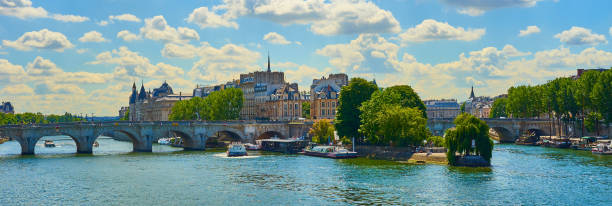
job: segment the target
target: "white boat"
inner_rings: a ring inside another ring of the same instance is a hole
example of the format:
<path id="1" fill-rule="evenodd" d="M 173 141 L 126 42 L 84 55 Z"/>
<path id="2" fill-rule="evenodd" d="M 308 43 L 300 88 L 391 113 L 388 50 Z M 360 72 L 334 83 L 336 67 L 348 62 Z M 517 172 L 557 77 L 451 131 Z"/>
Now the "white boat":
<path id="1" fill-rule="evenodd" d="M 244 144 L 246 148 L 246 150 L 259 150 L 261 149 L 261 145 L 253 144 L 249 143 L 245 143 L 247 144 Z"/>
<path id="2" fill-rule="evenodd" d="M 161 138 L 157 140 L 158 144 L 163 145 L 168 145 L 172 142 L 170 142 L 170 138 Z"/>
<path id="3" fill-rule="evenodd" d="M 608 143 L 610 144 L 602 143 L 598 143 L 597 146 L 592 149 L 592 153 L 594 154 L 605 155 L 612 155 L 612 142 Z"/>
<path id="4" fill-rule="evenodd" d="M 45 140 L 44 142 L 44 146 L 47 147 L 55 147 L 55 145 L 53 141 L 51 140 Z"/>
<path id="5" fill-rule="evenodd" d="M 231 143 L 228 147 L 227 156 L 230 157 L 246 156 L 247 154 L 246 148 L 243 144 L 239 143 Z"/>

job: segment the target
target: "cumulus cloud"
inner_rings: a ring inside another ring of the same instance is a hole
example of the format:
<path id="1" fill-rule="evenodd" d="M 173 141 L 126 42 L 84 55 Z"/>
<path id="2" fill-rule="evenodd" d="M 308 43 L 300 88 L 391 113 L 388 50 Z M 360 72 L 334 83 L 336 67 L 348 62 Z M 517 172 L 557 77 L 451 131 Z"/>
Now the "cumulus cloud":
<path id="1" fill-rule="evenodd" d="M 138 35 L 130 32 L 131 31 L 125 30 L 123 30 L 117 33 L 117 38 L 120 38 L 127 42 L 135 41 L 136 40 L 140 40 L 141 38 L 142 37 Z"/>
<path id="2" fill-rule="evenodd" d="M 538 26 L 532 25 L 533 26 L 529 26 L 524 30 L 520 30 L 519 35 L 517 36 L 522 37 L 527 36 L 532 34 L 539 33 L 541 32 Z"/>
<path id="3" fill-rule="evenodd" d="M 229 27 L 231 28 L 238 29 L 238 24 L 226 16 L 217 15 L 214 10 L 209 10 L 208 7 L 201 7 L 193 10 L 192 12 L 186 20 L 190 23 L 193 23 L 197 25 L 202 29 L 207 28 Z"/>
<path id="4" fill-rule="evenodd" d="M 283 44 L 281 45 L 291 44 L 292 42 L 287 40 L 285 37 L 275 32 L 271 32 L 264 35 L 263 40 L 273 44 Z"/>
<path id="5" fill-rule="evenodd" d="M 249 16 L 263 19 L 284 25 L 303 24 L 310 25 L 310 30 L 316 34 L 323 35 L 351 34 L 370 33 L 396 33 L 401 31 L 400 23 L 394 17 L 391 12 L 380 8 L 372 2 L 360 0 L 361 1 L 346 1 L 342 0 L 326 1 L 281 0 L 265 0 L 243 1 L 225 0 L 223 4 L 213 7 L 212 12 L 201 8 L 199 13 L 205 13 L 204 19 L 216 19 L 208 23 L 217 22 L 222 18 L 225 24 L 231 23 L 231 20 L 235 19 L 241 16 Z M 216 13 L 221 11 L 225 12 L 221 14 Z"/>
<path id="6" fill-rule="evenodd" d="M 185 27 L 180 27 L 176 28 L 169 26 L 163 16 L 159 15 L 154 17 L 145 19 L 145 26 L 140 28 L 141 35 L 148 39 L 167 42 L 188 42 L 192 40 L 199 40 L 199 35 L 195 30 Z"/>
<path id="7" fill-rule="evenodd" d="M 30 87 L 28 85 L 22 84 L 10 84 L 12 85 L 8 85 L 1 89 L 0 90 L 0 94 L 3 95 L 8 95 L 12 96 L 17 95 L 32 95 L 34 94 L 34 90 Z"/>
<path id="8" fill-rule="evenodd" d="M 97 24 L 101 26 L 107 26 L 109 23 L 109 21 L 103 20 L 101 22 L 100 20 Z"/>
<path id="9" fill-rule="evenodd" d="M 74 15 L 54 14 L 52 15 L 43 8 L 41 7 L 33 7 L 31 0 L 2 0 L 0 3 L 0 15 L 11 16 L 21 19 L 49 18 L 65 22 L 82 22 L 90 20 L 88 17 Z"/>
<path id="10" fill-rule="evenodd" d="M 19 50 L 26 51 L 33 49 L 47 49 L 56 51 L 61 52 L 65 49 L 73 48 L 74 46 L 62 33 L 56 32 L 51 31 L 47 29 L 43 29 L 39 31 L 26 32 L 20 37 L 14 41 L 3 40 L 3 45 L 9 47 Z"/>
<path id="11" fill-rule="evenodd" d="M 88 49 L 79 49 L 76 51 L 78 54 L 82 54 L 88 51 Z"/>
<path id="12" fill-rule="evenodd" d="M 380 68 L 376 66 L 393 59 L 397 59 L 397 51 L 401 47 L 388 41 L 384 38 L 378 35 L 368 34 L 363 34 L 358 37 L 347 44 L 335 44 L 327 45 L 323 48 L 316 50 L 316 53 L 330 58 L 329 63 L 344 72 L 372 73 L 375 72 L 384 73 L 393 72 L 395 69 L 388 67 L 384 67 Z"/>
<path id="13" fill-rule="evenodd" d="M 0 59 L 0 71 L 0 84 L 7 83 L 12 83 L 20 81 L 22 81 L 25 74 L 23 67 L 19 65 L 15 65 L 5 59 Z"/>
<path id="14" fill-rule="evenodd" d="M 108 17 L 110 21 L 123 21 L 136 22 L 140 22 L 141 20 L 141 19 L 132 14 L 126 13 L 125 14 L 117 15 L 112 15 Z"/>
<path id="15" fill-rule="evenodd" d="M 125 47 L 120 47 L 119 49 L 100 53 L 96 56 L 96 60 L 88 63 L 91 64 L 107 64 L 116 65 L 115 70 L 116 76 L 125 75 L 141 77 L 164 78 L 172 78 L 180 76 L 184 74 L 183 70 L 177 67 L 162 63 L 158 63 L 157 65 L 153 65 L 148 58 L 142 56 L 137 52 L 132 51 Z"/>
<path id="16" fill-rule="evenodd" d="M 102 34 L 96 31 L 92 31 L 85 33 L 83 36 L 78 39 L 81 42 L 107 42 L 108 40 L 103 37 Z"/>
<path id="17" fill-rule="evenodd" d="M 589 29 L 585 29 L 587 28 L 573 26 L 571 29 L 562 32 L 555 35 L 554 37 L 560 39 L 561 42 L 571 45 L 590 45 L 607 44 L 607 41 L 604 35 L 594 33 Z"/>
<path id="18" fill-rule="evenodd" d="M 193 66 L 188 75 L 199 81 L 216 82 L 220 82 L 230 80 L 233 78 L 237 78 L 239 73 L 246 72 L 258 69 L 257 65 L 255 64 L 260 57 L 259 53 L 250 50 L 244 47 L 232 44 L 227 44 L 219 48 L 216 48 L 205 42 L 202 45 L 194 50 L 195 54 L 200 58 Z"/>
<path id="19" fill-rule="evenodd" d="M 486 33 L 486 29 L 476 29 L 468 28 L 467 30 L 461 27 L 454 27 L 445 22 L 446 23 L 439 22 L 435 20 L 431 19 L 426 19 L 420 24 L 408 29 L 404 32 L 398 35 L 399 39 L 400 39 L 404 42 L 422 42 L 438 40 L 450 40 L 471 41 L 479 39 Z"/>
<path id="20" fill-rule="evenodd" d="M 85 91 L 76 85 L 72 84 L 58 84 L 51 82 L 42 82 L 44 83 L 39 83 L 35 85 L 34 93 L 42 95 L 53 94 L 77 95 L 80 95 L 85 94 Z"/>
<path id="21" fill-rule="evenodd" d="M 87 17 L 80 16 L 74 15 L 70 15 L 54 14 L 53 17 L 53 19 L 60 21 L 67 22 L 84 22 L 89 20 L 89 18 Z"/>
<path id="22" fill-rule="evenodd" d="M 500 8 L 515 7 L 532 7 L 536 5 L 538 1 L 543 1 L 541 0 L 506 0 L 494 1 L 472 0 L 439 0 L 442 2 L 449 5 L 459 7 L 457 11 L 462 14 L 473 16 L 479 16 L 483 14 L 487 11 Z"/>

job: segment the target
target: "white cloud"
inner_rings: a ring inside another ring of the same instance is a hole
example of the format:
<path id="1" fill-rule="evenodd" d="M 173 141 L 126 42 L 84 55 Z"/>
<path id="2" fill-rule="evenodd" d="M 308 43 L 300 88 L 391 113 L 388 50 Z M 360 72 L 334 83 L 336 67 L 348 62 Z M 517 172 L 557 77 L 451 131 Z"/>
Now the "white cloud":
<path id="1" fill-rule="evenodd" d="M 33 7 L 31 0 L 2 0 L 0 3 L 0 15 L 11 16 L 21 19 L 49 18 L 65 22 L 82 22 L 90 20 L 88 17 L 74 15 L 56 14 L 50 15 L 44 8 L 40 7 Z"/>
<path id="2" fill-rule="evenodd" d="M 244 47 L 232 44 L 227 44 L 219 48 L 215 48 L 204 42 L 201 47 L 195 49 L 195 54 L 200 58 L 193 66 L 191 70 L 188 74 L 192 77 L 199 81 L 220 82 L 231 80 L 239 77 L 238 74 L 258 69 L 258 66 L 255 64 L 260 57 L 259 53 L 250 50 Z"/>
<path id="3" fill-rule="evenodd" d="M 76 85 L 74 84 L 58 84 L 51 82 L 43 82 L 35 85 L 34 93 L 42 95 L 53 94 L 78 95 L 86 94 L 85 93 L 85 91 Z"/>
<path id="4" fill-rule="evenodd" d="M 287 44 L 291 44 L 291 41 L 285 40 L 287 39 L 283 36 L 275 32 L 271 32 L 264 35 L 263 40 L 273 44 L 281 44 L 285 45 Z"/>
<path id="5" fill-rule="evenodd" d="M 108 21 L 104 20 L 101 21 L 97 23 L 97 24 L 101 26 L 106 26 L 110 23 Z"/>
<path id="6" fill-rule="evenodd" d="M 4 59 L 0 59 L 0 71 L 0 85 L 6 83 L 13 83 L 23 81 L 23 79 L 26 73 L 22 66 L 18 65 L 15 65 L 9 62 L 8 60 Z"/>
<path id="7" fill-rule="evenodd" d="M 131 51 L 126 47 L 120 47 L 119 49 L 100 53 L 96 56 L 96 60 L 88 63 L 91 64 L 107 64 L 116 65 L 115 70 L 115 77 L 125 75 L 140 77 L 163 78 L 172 78 L 180 76 L 184 74 L 183 70 L 177 67 L 162 63 L 158 63 L 157 65 L 153 65 L 148 58 L 139 55 L 139 53 Z"/>
<path id="8" fill-rule="evenodd" d="M 301 24 L 305 24 L 310 25 L 310 29 L 313 33 L 321 35 L 353 34 L 368 33 L 396 33 L 401 31 L 400 23 L 393 16 L 391 12 L 380 8 L 372 2 L 362 0 L 358 1 L 347 1 L 343 0 L 329 1 L 320 1 L 314 0 L 310 1 L 296 0 L 261 0 L 245 1 L 225 0 L 224 4 L 213 7 L 213 11 L 218 11 L 225 10 L 225 13 L 221 14 L 224 19 L 232 20 L 241 16 L 250 16 L 263 19 L 284 25 Z"/>
<path id="9" fill-rule="evenodd" d="M 87 17 L 80 16 L 74 15 L 70 15 L 54 14 L 53 17 L 53 19 L 60 21 L 67 22 L 84 22 L 89 20 L 89 18 Z"/>
<path id="10" fill-rule="evenodd" d="M 127 13 L 125 14 L 117 15 L 113 15 L 109 16 L 109 20 L 112 21 L 116 20 L 119 21 L 139 22 L 141 21 L 141 19 L 132 14 Z"/>
<path id="11" fill-rule="evenodd" d="M 192 58 L 196 56 L 198 52 L 199 48 L 196 48 L 195 46 L 188 44 L 179 44 L 169 43 L 164 45 L 164 47 L 161 52 L 163 57 L 172 58 Z"/>
<path id="12" fill-rule="evenodd" d="M 18 95 L 32 95 L 34 94 L 34 90 L 30 87 L 28 85 L 22 84 L 12 84 L 6 86 L 0 90 L 0 94 L 3 95 L 11 96 Z"/>
<path id="13" fill-rule="evenodd" d="M 117 38 L 120 38 L 127 42 L 135 41 L 136 40 L 140 40 L 141 38 L 141 36 L 135 34 L 130 32 L 127 30 L 123 30 L 117 33 Z"/>
<path id="14" fill-rule="evenodd" d="M 570 29 L 562 32 L 555 35 L 554 37 L 560 39 L 561 42 L 571 45 L 597 45 L 602 43 L 607 45 L 607 41 L 604 35 L 592 33 L 590 29 L 579 27 L 574 26 Z"/>
<path id="15" fill-rule="evenodd" d="M 62 33 L 56 32 L 51 31 L 47 29 L 43 29 L 39 31 L 26 32 L 15 41 L 3 40 L 3 45 L 9 47 L 24 51 L 28 51 L 32 49 L 48 49 L 57 51 L 62 53 L 64 49 L 74 48 L 74 46 Z"/>
<path id="16" fill-rule="evenodd" d="M 199 40 L 199 35 L 195 30 L 188 28 L 184 27 L 180 27 L 176 28 L 169 26 L 163 16 L 159 15 L 152 18 L 145 19 L 145 26 L 140 29 L 141 35 L 148 39 L 161 41 L 168 42 L 188 42 L 192 40 Z"/>
<path id="17" fill-rule="evenodd" d="M 422 42 L 438 40 L 450 40 L 471 41 L 480 39 L 487 31 L 484 29 L 476 29 L 468 28 L 467 30 L 461 27 L 454 27 L 445 22 L 446 23 L 439 22 L 435 20 L 431 19 L 426 19 L 420 24 L 408 29 L 404 32 L 397 36 L 404 42 Z"/>
<path id="18" fill-rule="evenodd" d="M 379 35 L 367 34 L 362 34 L 348 44 L 335 44 L 327 45 L 323 48 L 316 50 L 316 53 L 330 58 L 329 63 L 343 72 L 374 73 L 372 72 L 384 73 L 393 72 L 393 69 L 389 67 L 378 68 L 376 66 L 392 59 L 396 59 L 397 52 L 400 47 L 388 41 Z M 381 59 L 382 56 L 387 57 Z"/>
<path id="19" fill-rule="evenodd" d="M 102 34 L 96 31 L 91 31 L 86 33 L 81 37 L 79 39 L 80 42 L 107 42 L 108 40 L 103 37 Z"/>
<path id="20" fill-rule="evenodd" d="M 78 54 L 82 54 L 88 51 L 88 49 L 79 49 L 76 51 Z"/>
<path id="21" fill-rule="evenodd" d="M 528 26 L 525 30 L 520 30 L 519 34 L 518 36 L 522 37 L 533 34 L 538 33 L 542 32 L 541 31 L 538 26 L 533 25 L 532 26 Z"/>
<path id="22" fill-rule="evenodd" d="M 216 14 L 214 10 L 209 10 L 208 7 L 201 7 L 193 10 L 192 12 L 186 20 L 190 23 L 193 23 L 197 25 L 202 29 L 207 28 L 229 27 L 231 28 L 238 29 L 238 24 L 230 19 L 226 17 Z"/>
<path id="23" fill-rule="evenodd" d="M 535 6 L 537 2 L 543 0 L 501 0 L 497 1 L 477 0 L 439 0 L 442 2 L 453 6 L 460 7 L 456 10 L 460 13 L 472 16 L 479 16 L 483 14 L 487 11 L 500 8 L 515 7 L 531 7 Z"/>

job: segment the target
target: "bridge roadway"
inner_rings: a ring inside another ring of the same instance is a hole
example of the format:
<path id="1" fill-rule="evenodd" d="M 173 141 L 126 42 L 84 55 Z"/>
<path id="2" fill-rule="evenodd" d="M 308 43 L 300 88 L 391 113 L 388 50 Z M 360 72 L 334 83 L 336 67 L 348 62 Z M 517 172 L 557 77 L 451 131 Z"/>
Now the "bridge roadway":
<path id="1" fill-rule="evenodd" d="M 221 133 L 231 136 L 237 141 L 252 142 L 256 139 L 267 138 L 275 136 L 285 138 L 303 136 L 311 125 L 307 123 L 273 122 L 247 121 L 221 121 L 217 122 L 199 121 L 171 121 L 137 122 L 116 121 L 112 122 L 87 122 L 44 124 L 16 125 L 6 125 L 0 127 L 0 137 L 10 137 L 20 143 L 22 154 L 34 154 L 34 149 L 37 141 L 44 136 L 50 136 L 65 135 L 70 137 L 75 141 L 77 148 L 77 153 L 92 153 L 93 144 L 98 137 L 102 135 L 106 136 L 125 135 L 133 142 L 133 151 L 144 152 L 151 152 L 153 142 L 160 138 L 178 136 L 182 138 L 184 149 L 189 150 L 205 150 L 205 145 L 208 138 L 217 136 Z"/>
<path id="2" fill-rule="evenodd" d="M 482 118 L 491 129 L 495 130 L 499 137 L 499 142 L 514 142 L 519 136 L 527 131 L 534 132 L 538 135 L 542 136 L 542 135 L 546 136 L 550 135 L 550 131 L 551 119 L 512 119 L 490 118 Z M 455 126 L 452 118 L 433 118 L 428 120 L 428 127 L 434 135 L 442 136 L 446 130 Z"/>

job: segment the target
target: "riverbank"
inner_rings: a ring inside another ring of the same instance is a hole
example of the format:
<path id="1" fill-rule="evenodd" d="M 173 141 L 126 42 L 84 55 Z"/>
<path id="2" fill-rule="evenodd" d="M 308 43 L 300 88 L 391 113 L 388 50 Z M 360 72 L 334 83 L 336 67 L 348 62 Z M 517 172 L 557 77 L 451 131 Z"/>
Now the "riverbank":
<path id="1" fill-rule="evenodd" d="M 2 144 L 10 140 L 9 138 L 0 138 L 0 144 Z"/>
<path id="2" fill-rule="evenodd" d="M 448 161 L 445 153 L 430 153 L 432 154 L 424 153 L 413 153 L 411 157 L 408 160 L 404 161 L 398 161 L 403 163 L 418 164 L 432 164 L 447 165 Z"/>

